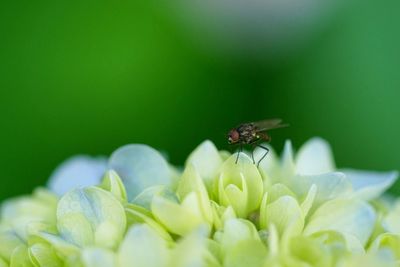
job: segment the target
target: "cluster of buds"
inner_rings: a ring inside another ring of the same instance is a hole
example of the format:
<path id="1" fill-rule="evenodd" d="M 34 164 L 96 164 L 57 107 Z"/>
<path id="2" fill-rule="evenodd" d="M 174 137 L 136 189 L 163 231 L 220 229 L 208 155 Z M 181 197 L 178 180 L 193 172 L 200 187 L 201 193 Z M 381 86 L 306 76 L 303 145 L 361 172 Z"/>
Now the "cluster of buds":
<path id="1" fill-rule="evenodd" d="M 7 200 L 2 204 L 0 222 L 0 267 L 12 266 L 165 267 L 213 266 L 236 267 L 246 266 L 275 267 L 354 267 L 397 266 L 400 259 L 400 201 L 383 193 L 396 181 L 397 172 L 373 172 L 336 169 L 329 145 L 323 139 L 315 138 L 304 144 L 295 155 L 290 142 L 286 142 L 282 157 L 278 158 L 272 148 L 267 158 L 257 167 L 246 153 L 242 153 L 236 163 L 237 155 L 217 150 L 213 143 L 205 141 L 191 153 L 182 169 L 173 166 L 157 151 L 145 145 L 127 145 L 115 151 L 108 159 L 77 157 L 61 165 L 51 177 L 47 188 L 38 188 L 30 195 Z M 262 151 L 255 151 L 255 157 L 262 155 Z"/>

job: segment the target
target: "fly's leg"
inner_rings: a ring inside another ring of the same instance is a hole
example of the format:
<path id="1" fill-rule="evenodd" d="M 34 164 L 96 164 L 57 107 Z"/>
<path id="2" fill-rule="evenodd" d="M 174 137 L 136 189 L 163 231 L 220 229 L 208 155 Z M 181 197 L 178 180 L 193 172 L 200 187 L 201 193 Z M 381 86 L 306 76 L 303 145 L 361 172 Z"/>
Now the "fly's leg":
<path id="1" fill-rule="evenodd" d="M 266 157 L 269 152 L 269 149 L 266 147 L 261 145 L 257 145 L 257 147 L 259 147 L 265 150 L 266 151 L 265 153 L 260 159 L 257 164 L 257 167 L 259 167 L 259 165 L 264 158 Z M 259 133 L 259 138 L 264 141 L 266 142 L 270 142 L 271 141 L 271 137 L 266 133 Z"/>
<path id="2" fill-rule="evenodd" d="M 238 154 L 237 152 L 237 157 L 235 163 L 236 164 L 237 164 L 239 157 L 240 153 L 242 152 L 243 146 L 244 145 L 240 145 L 239 150 Z"/>
<path id="3" fill-rule="evenodd" d="M 254 164 L 255 164 L 254 155 L 254 150 L 255 146 L 253 146 L 252 149 L 251 155 L 253 163 Z"/>
<path id="4" fill-rule="evenodd" d="M 265 157 L 266 157 L 269 152 L 269 149 L 267 147 L 260 145 L 256 145 L 259 147 L 267 151 L 265 153 L 258 162 L 257 165 L 258 168 L 260 163 Z"/>

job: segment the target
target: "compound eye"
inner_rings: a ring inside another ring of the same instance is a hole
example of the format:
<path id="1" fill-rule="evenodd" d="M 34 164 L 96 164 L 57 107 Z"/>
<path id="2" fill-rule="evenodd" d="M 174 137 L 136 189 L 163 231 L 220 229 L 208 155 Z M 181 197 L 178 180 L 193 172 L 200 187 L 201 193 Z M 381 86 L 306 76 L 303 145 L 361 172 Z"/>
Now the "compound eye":
<path id="1" fill-rule="evenodd" d="M 231 130 L 229 136 L 230 140 L 232 140 L 232 142 L 235 142 L 239 141 L 239 136 L 240 138 L 238 131 L 236 130 Z"/>

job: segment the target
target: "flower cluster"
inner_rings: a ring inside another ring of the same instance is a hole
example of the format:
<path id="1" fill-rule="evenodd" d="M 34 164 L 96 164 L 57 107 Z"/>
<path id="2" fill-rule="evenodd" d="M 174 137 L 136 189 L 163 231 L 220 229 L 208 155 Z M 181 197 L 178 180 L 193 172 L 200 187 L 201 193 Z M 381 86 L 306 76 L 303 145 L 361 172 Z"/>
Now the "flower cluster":
<path id="1" fill-rule="evenodd" d="M 127 145 L 114 152 L 108 160 L 83 157 L 72 159 L 59 167 L 49 181 L 48 189 L 38 188 L 30 195 L 5 201 L 1 207 L 0 230 L 0 266 L 23 266 L 156 267 L 213 266 L 240 267 L 244 266 L 259 267 L 315 267 L 399 266 L 400 258 L 400 201 L 382 194 L 396 181 L 397 172 L 371 172 L 351 170 L 336 170 L 329 146 L 323 139 L 315 138 L 309 141 L 294 155 L 291 143 L 286 143 L 282 157 L 278 158 L 272 150 L 258 168 L 247 154 L 241 152 L 238 163 L 235 156 L 217 149 L 210 141 L 203 142 L 189 156 L 182 170 L 169 164 L 159 152 L 145 145 Z M 255 151 L 256 159 L 263 151 Z"/>

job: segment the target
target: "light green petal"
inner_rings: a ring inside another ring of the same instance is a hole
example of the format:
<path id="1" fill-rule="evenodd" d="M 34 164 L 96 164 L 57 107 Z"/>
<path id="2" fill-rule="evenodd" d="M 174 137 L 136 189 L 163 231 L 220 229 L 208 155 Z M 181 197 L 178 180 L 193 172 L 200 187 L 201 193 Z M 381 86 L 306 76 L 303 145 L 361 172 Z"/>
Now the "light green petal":
<path id="1" fill-rule="evenodd" d="M 292 144 L 290 140 L 287 140 L 285 143 L 282 156 L 281 163 L 282 168 L 281 173 L 282 182 L 286 184 L 285 180 L 289 177 L 292 177 L 295 172 L 295 168 L 294 157 L 293 148 Z"/>
<path id="2" fill-rule="evenodd" d="M 151 213 L 142 207 L 134 205 L 135 204 L 128 204 L 125 208 L 127 219 L 128 225 L 137 224 L 137 223 L 141 224 L 145 224 L 150 227 L 156 232 L 158 233 L 158 235 L 167 241 L 172 241 L 171 237 L 165 229 L 159 223 L 155 221 Z"/>
<path id="3" fill-rule="evenodd" d="M 398 177 L 398 173 L 394 171 L 390 172 L 374 172 L 368 171 L 352 170 L 348 169 L 346 170 L 342 170 L 351 183 L 354 191 L 354 196 L 361 199 L 366 200 L 370 200 L 378 197 L 389 188 L 394 184 Z"/>
<path id="4" fill-rule="evenodd" d="M 320 138 L 312 138 L 303 145 L 299 150 L 296 156 L 296 173 L 302 175 L 316 175 L 335 171 L 335 164 L 333 158 L 332 152 L 329 144 L 324 140 Z"/>
<path id="5" fill-rule="evenodd" d="M 397 263 L 392 259 L 378 256 L 370 254 L 365 254 L 363 255 L 356 255 L 352 257 L 348 257 L 344 259 L 341 263 L 340 267 L 398 267 L 398 263 Z"/>
<path id="6" fill-rule="evenodd" d="M 332 253 L 324 246 L 317 241 L 313 239 L 303 236 L 298 236 L 293 238 L 290 243 L 289 254 L 282 256 L 284 262 L 289 266 L 304 266 L 323 267 L 332 266 L 333 261 L 332 257 Z"/>
<path id="7" fill-rule="evenodd" d="M 328 230 L 326 231 L 322 231 L 314 233 L 310 237 L 315 240 L 317 240 L 322 244 L 331 247 L 332 251 L 337 257 L 341 257 L 346 254 L 350 252 L 354 254 L 361 254 L 366 253 L 363 246 L 358 239 L 358 238 L 350 234 L 345 234 L 335 231 Z"/>
<path id="8" fill-rule="evenodd" d="M 107 191 L 111 192 L 118 200 L 122 202 L 126 202 L 127 200 L 126 190 L 122 181 L 116 172 L 112 170 L 110 170 L 105 173 L 102 182 L 99 187 L 102 188 Z"/>
<path id="9" fill-rule="evenodd" d="M 296 194 L 300 199 L 305 198 L 309 191 L 312 185 L 315 184 L 317 188 L 317 191 L 314 202 L 316 207 L 325 202 L 329 200 L 339 198 L 346 197 L 350 195 L 352 191 L 352 187 L 350 182 L 343 173 L 335 172 L 333 173 L 329 173 L 318 175 L 296 176 L 291 179 L 291 188 Z"/>
<path id="10" fill-rule="evenodd" d="M 296 199 L 290 196 L 283 196 L 278 199 L 270 204 L 266 205 L 266 218 L 267 222 L 264 224 L 267 225 L 274 224 L 279 234 L 282 235 L 287 229 L 292 228 L 292 234 L 298 234 L 302 231 L 304 224 L 304 220 L 303 216 L 302 211 Z"/>
<path id="11" fill-rule="evenodd" d="M 315 198 L 317 193 L 317 187 L 314 183 L 310 188 L 310 189 L 306 197 L 302 203 L 301 202 L 301 207 L 303 214 L 304 218 L 306 218 L 314 203 Z"/>
<path id="12" fill-rule="evenodd" d="M 109 160 L 109 168 L 115 170 L 119 175 L 124 183 L 127 193 L 129 201 L 130 200 L 134 199 L 137 195 L 145 189 L 157 185 L 170 185 L 172 182 L 171 171 L 165 159 L 158 151 L 146 145 L 138 144 L 132 144 L 121 147 L 112 154 Z"/>
<path id="13" fill-rule="evenodd" d="M 63 196 L 58 205 L 57 212 L 57 217 L 58 221 L 57 226 L 59 231 L 64 238 L 70 242 L 79 246 L 84 246 L 94 244 L 107 248 L 114 248 L 120 241 L 125 231 L 126 221 L 125 213 L 121 204 L 111 193 L 96 187 L 89 187 L 82 189 L 76 189 Z"/>
<path id="14" fill-rule="evenodd" d="M 267 220 L 267 206 L 269 195 L 268 197 L 268 192 L 265 192 L 261 202 L 260 208 L 260 212 L 259 223 L 260 229 L 265 229 L 268 227 Z"/>
<path id="15" fill-rule="evenodd" d="M 186 162 L 185 166 L 192 164 L 200 175 L 203 180 L 204 178 L 207 187 L 211 187 L 213 180 L 217 176 L 219 169 L 222 164 L 223 160 L 214 144 L 210 141 L 206 140 L 199 145 L 189 156 Z"/>
<path id="16" fill-rule="evenodd" d="M 10 263 L 10 267 L 21 267 L 19 266 L 28 267 L 34 267 L 33 263 L 30 260 L 30 259 L 27 246 L 25 245 L 20 245 L 14 250 L 11 256 Z"/>
<path id="17" fill-rule="evenodd" d="M 383 219 L 382 223 L 385 230 L 392 233 L 399 234 L 400 234 L 400 199 L 396 199 L 389 211 Z"/>
<path id="18" fill-rule="evenodd" d="M 289 196 L 296 197 L 296 196 L 286 185 L 279 183 L 277 183 L 273 185 L 267 190 L 269 196 L 267 197 L 269 198 L 268 201 L 270 203 L 275 201 L 281 197 L 284 196 Z"/>
<path id="19" fill-rule="evenodd" d="M 211 224 L 213 219 L 210 201 L 206 187 L 203 181 L 193 165 L 189 164 L 186 168 L 181 178 L 176 192 L 178 196 L 181 200 L 185 199 L 189 194 L 194 194 L 197 199 L 201 213 L 205 220 Z"/>
<path id="20" fill-rule="evenodd" d="M 21 245 L 25 244 L 25 242 L 19 237 L 15 231 L 10 230 L 5 232 L 0 232 L 0 258 L 9 259 L 10 259 L 12 254 L 15 249 Z"/>
<path id="21" fill-rule="evenodd" d="M 309 235 L 320 231 L 329 230 L 337 231 L 346 235 L 353 235 L 359 239 L 362 245 L 365 245 L 369 238 L 373 230 L 376 218 L 376 215 L 371 206 L 364 202 L 353 199 L 337 199 L 327 202 L 318 208 L 310 218 L 308 223 L 304 230 L 304 234 Z"/>
<path id="22" fill-rule="evenodd" d="M 58 258 L 54 249 L 52 246 L 43 242 L 39 242 L 34 244 L 29 247 L 29 253 L 30 259 L 34 265 L 38 266 L 49 267 L 59 267 L 63 266 L 63 265 L 62 261 Z"/>
<path id="23" fill-rule="evenodd" d="M 232 220 L 227 220 L 224 226 L 223 231 L 219 236 L 216 236 L 217 240 L 221 245 L 223 249 L 223 255 L 225 256 L 239 243 L 243 241 L 250 240 L 262 241 L 261 240 L 255 227 L 254 224 L 247 220 L 241 219 L 230 219 Z"/>
<path id="24" fill-rule="evenodd" d="M 116 262 L 117 262 L 115 254 L 110 250 L 106 249 L 98 248 L 85 248 L 82 252 L 82 262 L 84 263 L 85 267 L 112 267 L 117 266 Z"/>
<path id="25" fill-rule="evenodd" d="M 200 228 L 187 235 L 182 239 L 178 242 L 177 246 L 173 249 L 171 253 L 170 260 L 167 266 L 170 267 L 220 267 L 221 265 L 212 253 L 208 250 L 209 244 L 208 240 L 205 238 L 208 234 L 208 229 L 201 227 Z"/>
<path id="26" fill-rule="evenodd" d="M 151 206 L 152 200 L 155 195 L 159 195 L 162 194 L 163 191 L 167 190 L 165 185 L 157 185 L 159 186 L 154 186 L 147 188 L 134 198 L 132 202 L 134 204 L 136 204 L 145 208 L 148 210 L 151 210 Z"/>
<path id="27" fill-rule="evenodd" d="M 0 257 L 0 267 L 8 267 L 8 266 L 7 262 Z"/>
<path id="28" fill-rule="evenodd" d="M 193 210 L 187 206 L 186 207 L 173 202 L 163 197 L 155 196 L 152 203 L 152 210 L 153 214 L 162 225 L 171 232 L 180 235 L 185 235 L 206 222 L 199 214 L 198 210 L 196 211 L 198 205 L 194 205 L 195 210 Z"/>
<path id="29" fill-rule="evenodd" d="M 269 233 L 268 244 L 269 251 L 271 256 L 276 256 L 279 252 L 279 235 L 277 230 L 274 224 L 272 224 L 268 226 Z"/>
<path id="30" fill-rule="evenodd" d="M 27 235 L 26 231 L 28 224 L 35 222 L 42 222 L 54 225 L 56 221 L 56 216 L 55 216 L 57 204 L 57 198 L 53 195 L 42 189 L 37 189 L 32 196 L 24 196 L 11 199 L 6 201 L 2 204 L 0 217 L 2 218 L 2 222 L 13 228 L 16 232 L 18 236 L 25 240 L 27 239 Z"/>
<path id="31" fill-rule="evenodd" d="M 384 255 L 390 253 L 390 255 L 398 261 L 400 260 L 400 235 L 388 233 L 384 233 L 380 235 L 373 241 L 368 250 L 369 252 L 382 254 Z"/>
<path id="32" fill-rule="evenodd" d="M 156 232 L 146 225 L 137 225 L 130 228 L 118 251 L 118 259 L 119 267 L 129 267 L 133 266 L 138 267 L 160 267 L 165 266 L 169 258 L 169 253 L 167 247 L 167 243 Z"/>
<path id="33" fill-rule="evenodd" d="M 259 240 L 245 240 L 238 243 L 234 246 L 231 249 L 224 259 L 224 267 L 234 267 L 255 266 L 262 266 L 265 264 L 268 254 L 266 246 Z"/>
<path id="34" fill-rule="evenodd" d="M 246 217 L 251 212 L 255 210 L 259 207 L 263 193 L 263 180 L 258 170 L 249 157 L 242 152 L 236 165 L 236 154 L 231 156 L 229 159 L 224 162 L 221 168 L 221 173 L 218 182 L 218 190 L 219 200 L 221 204 L 227 206 L 231 205 L 240 217 Z M 244 210 L 242 205 L 246 205 L 246 209 Z M 236 200 L 235 198 L 240 198 Z"/>
<path id="35" fill-rule="evenodd" d="M 38 238 L 50 244 L 56 251 L 58 256 L 62 257 L 63 259 L 69 257 L 73 255 L 77 255 L 79 253 L 80 249 L 76 246 L 68 242 L 59 236 L 54 234 L 44 232 L 40 232 L 33 236 L 35 239 Z"/>
<path id="36" fill-rule="evenodd" d="M 213 201 L 211 201 L 212 210 L 213 214 L 213 220 L 214 226 L 217 230 L 221 230 L 227 220 L 236 218 L 237 217 L 234 210 L 231 206 L 226 207 L 222 206 Z"/>

